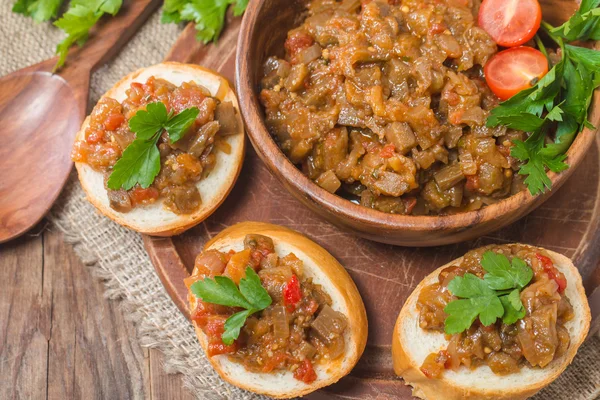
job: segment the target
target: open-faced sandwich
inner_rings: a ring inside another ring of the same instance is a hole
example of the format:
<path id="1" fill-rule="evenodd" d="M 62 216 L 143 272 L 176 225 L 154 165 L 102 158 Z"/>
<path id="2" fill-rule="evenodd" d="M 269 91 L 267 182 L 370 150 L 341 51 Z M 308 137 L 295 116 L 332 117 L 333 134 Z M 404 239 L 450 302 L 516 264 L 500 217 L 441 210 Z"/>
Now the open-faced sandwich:
<path id="1" fill-rule="evenodd" d="M 557 378 L 570 363 L 588 333 L 590 322 L 590 311 L 578 271 L 569 259 L 552 251 L 520 244 L 488 246 L 474 250 L 431 273 L 418 285 L 403 307 L 394 329 L 392 349 L 395 372 L 413 387 L 413 395 L 425 399 L 505 399 L 516 400 L 528 398 Z"/>
<path id="2" fill-rule="evenodd" d="M 72 156 L 75 162 L 81 184 L 89 199 L 102 213 L 120 224 L 140 232 L 160 236 L 167 236 L 180 233 L 204 220 L 221 204 L 233 186 L 242 166 L 244 151 L 244 131 L 236 97 L 225 78 L 200 66 L 168 62 L 138 70 L 122 79 L 100 99 L 78 133 Z"/>
<path id="3" fill-rule="evenodd" d="M 363 352 L 367 337 L 367 322 L 365 308 L 355 285 L 346 271 L 326 250 L 302 235 L 283 227 L 263 223 L 245 222 L 228 228 L 210 241 L 196 259 L 193 275 L 185 281 L 190 290 L 189 295 L 191 317 L 200 343 L 214 367 L 224 380 L 244 389 L 278 398 L 290 398 L 304 395 L 335 382 L 350 372 Z"/>

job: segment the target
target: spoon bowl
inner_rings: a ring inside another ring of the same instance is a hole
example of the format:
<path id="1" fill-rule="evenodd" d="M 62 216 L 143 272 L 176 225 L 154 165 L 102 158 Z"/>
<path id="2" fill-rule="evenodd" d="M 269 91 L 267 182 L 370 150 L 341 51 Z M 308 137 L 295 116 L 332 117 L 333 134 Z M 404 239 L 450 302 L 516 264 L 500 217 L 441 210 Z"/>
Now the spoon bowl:
<path id="1" fill-rule="evenodd" d="M 77 99 L 68 83 L 60 76 L 41 71 L 17 72 L 0 79 L 0 121 L 3 121 L 0 133 L 0 158 L 3 166 L 0 170 L 0 243 L 20 235 L 41 220 L 57 198 L 68 177 L 72 166 L 69 150 L 83 118 L 84 106 Z"/>
<path id="2" fill-rule="evenodd" d="M 52 73 L 57 57 L 0 78 L 0 147 L 0 244 L 24 233 L 42 219 L 57 198 L 67 180 L 73 164 L 69 156 L 75 136 L 85 117 L 89 90 L 89 76 L 94 69 L 114 56 L 160 4 L 160 0 L 125 1 L 117 18 L 104 18 L 91 34 L 90 39 L 84 47 L 71 49 L 66 66 L 57 75 Z"/>

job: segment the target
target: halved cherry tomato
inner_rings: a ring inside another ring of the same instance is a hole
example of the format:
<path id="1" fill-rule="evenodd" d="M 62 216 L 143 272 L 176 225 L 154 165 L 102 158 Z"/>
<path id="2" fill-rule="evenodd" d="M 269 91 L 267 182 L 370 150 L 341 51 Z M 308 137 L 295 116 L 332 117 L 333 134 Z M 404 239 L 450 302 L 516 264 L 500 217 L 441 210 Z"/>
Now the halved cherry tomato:
<path id="1" fill-rule="evenodd" d="M 480 7 L 478 19 L 479 26 L 487 32 L 497 44 L 506 47 L 514 47 L 525 43 L 533 38 L 540 27 L 542 16 L 542 11 L 538 0 L 484 0 Z"/>
<path id="2" fill-rule="evenodd" d="M 491 90 L 502 100 L 506 100 L 522 90 L 526 89 L 532 86 L 548 72 L 548 62 L 546 58 L 539 50 L 525 46 L 522 46 L 502 51 L 493 56 L 485 65 L 484 70 L 486 81 Z"/>

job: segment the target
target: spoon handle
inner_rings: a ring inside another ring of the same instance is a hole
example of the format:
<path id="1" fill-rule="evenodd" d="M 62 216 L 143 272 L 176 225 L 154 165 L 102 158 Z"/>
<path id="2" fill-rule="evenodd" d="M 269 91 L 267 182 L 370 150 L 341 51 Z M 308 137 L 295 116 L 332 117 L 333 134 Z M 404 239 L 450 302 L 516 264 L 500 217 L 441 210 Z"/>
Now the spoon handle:
<path id="1" fill-rule="evenodd" d="M 74 75 L 84 75 L 82 71 L 90 72 L 100 65 L 110 60 L 131 37 L 152 13 L 157 9 L 161 2 L 160 0 L 130 0 L 124 2 L 123 7 L 115 18 L 107 17 L 102 18 L 88 40 L 83 47 L 74 46 L 70 51 L 65 66 L 58 72 L 65 80 Z"/>

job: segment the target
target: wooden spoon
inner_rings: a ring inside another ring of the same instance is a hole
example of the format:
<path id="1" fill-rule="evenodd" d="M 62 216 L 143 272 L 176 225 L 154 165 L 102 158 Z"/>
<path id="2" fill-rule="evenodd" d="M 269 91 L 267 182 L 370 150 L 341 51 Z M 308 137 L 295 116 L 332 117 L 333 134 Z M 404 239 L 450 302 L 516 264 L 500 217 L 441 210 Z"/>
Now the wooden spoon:
<path id="1" fill-rule="evenodd" d="M 57 198 L 68 177 L 72 167 L 70 154 L 74 138 L 85 117 L 88 99 L 90 74 L 95 68 L 113 57 L 116 53 L 160 4 L 160 0 L 138 0 L 126 2 L 117 17 L 103 20 L 83 48 L 72 49 L 65 67 L 57 74 L 50 73 L 58 58 L 51 59 L 0 78 L 0 197 L 0 244 L 22 234 L 42 219 Z"/>

